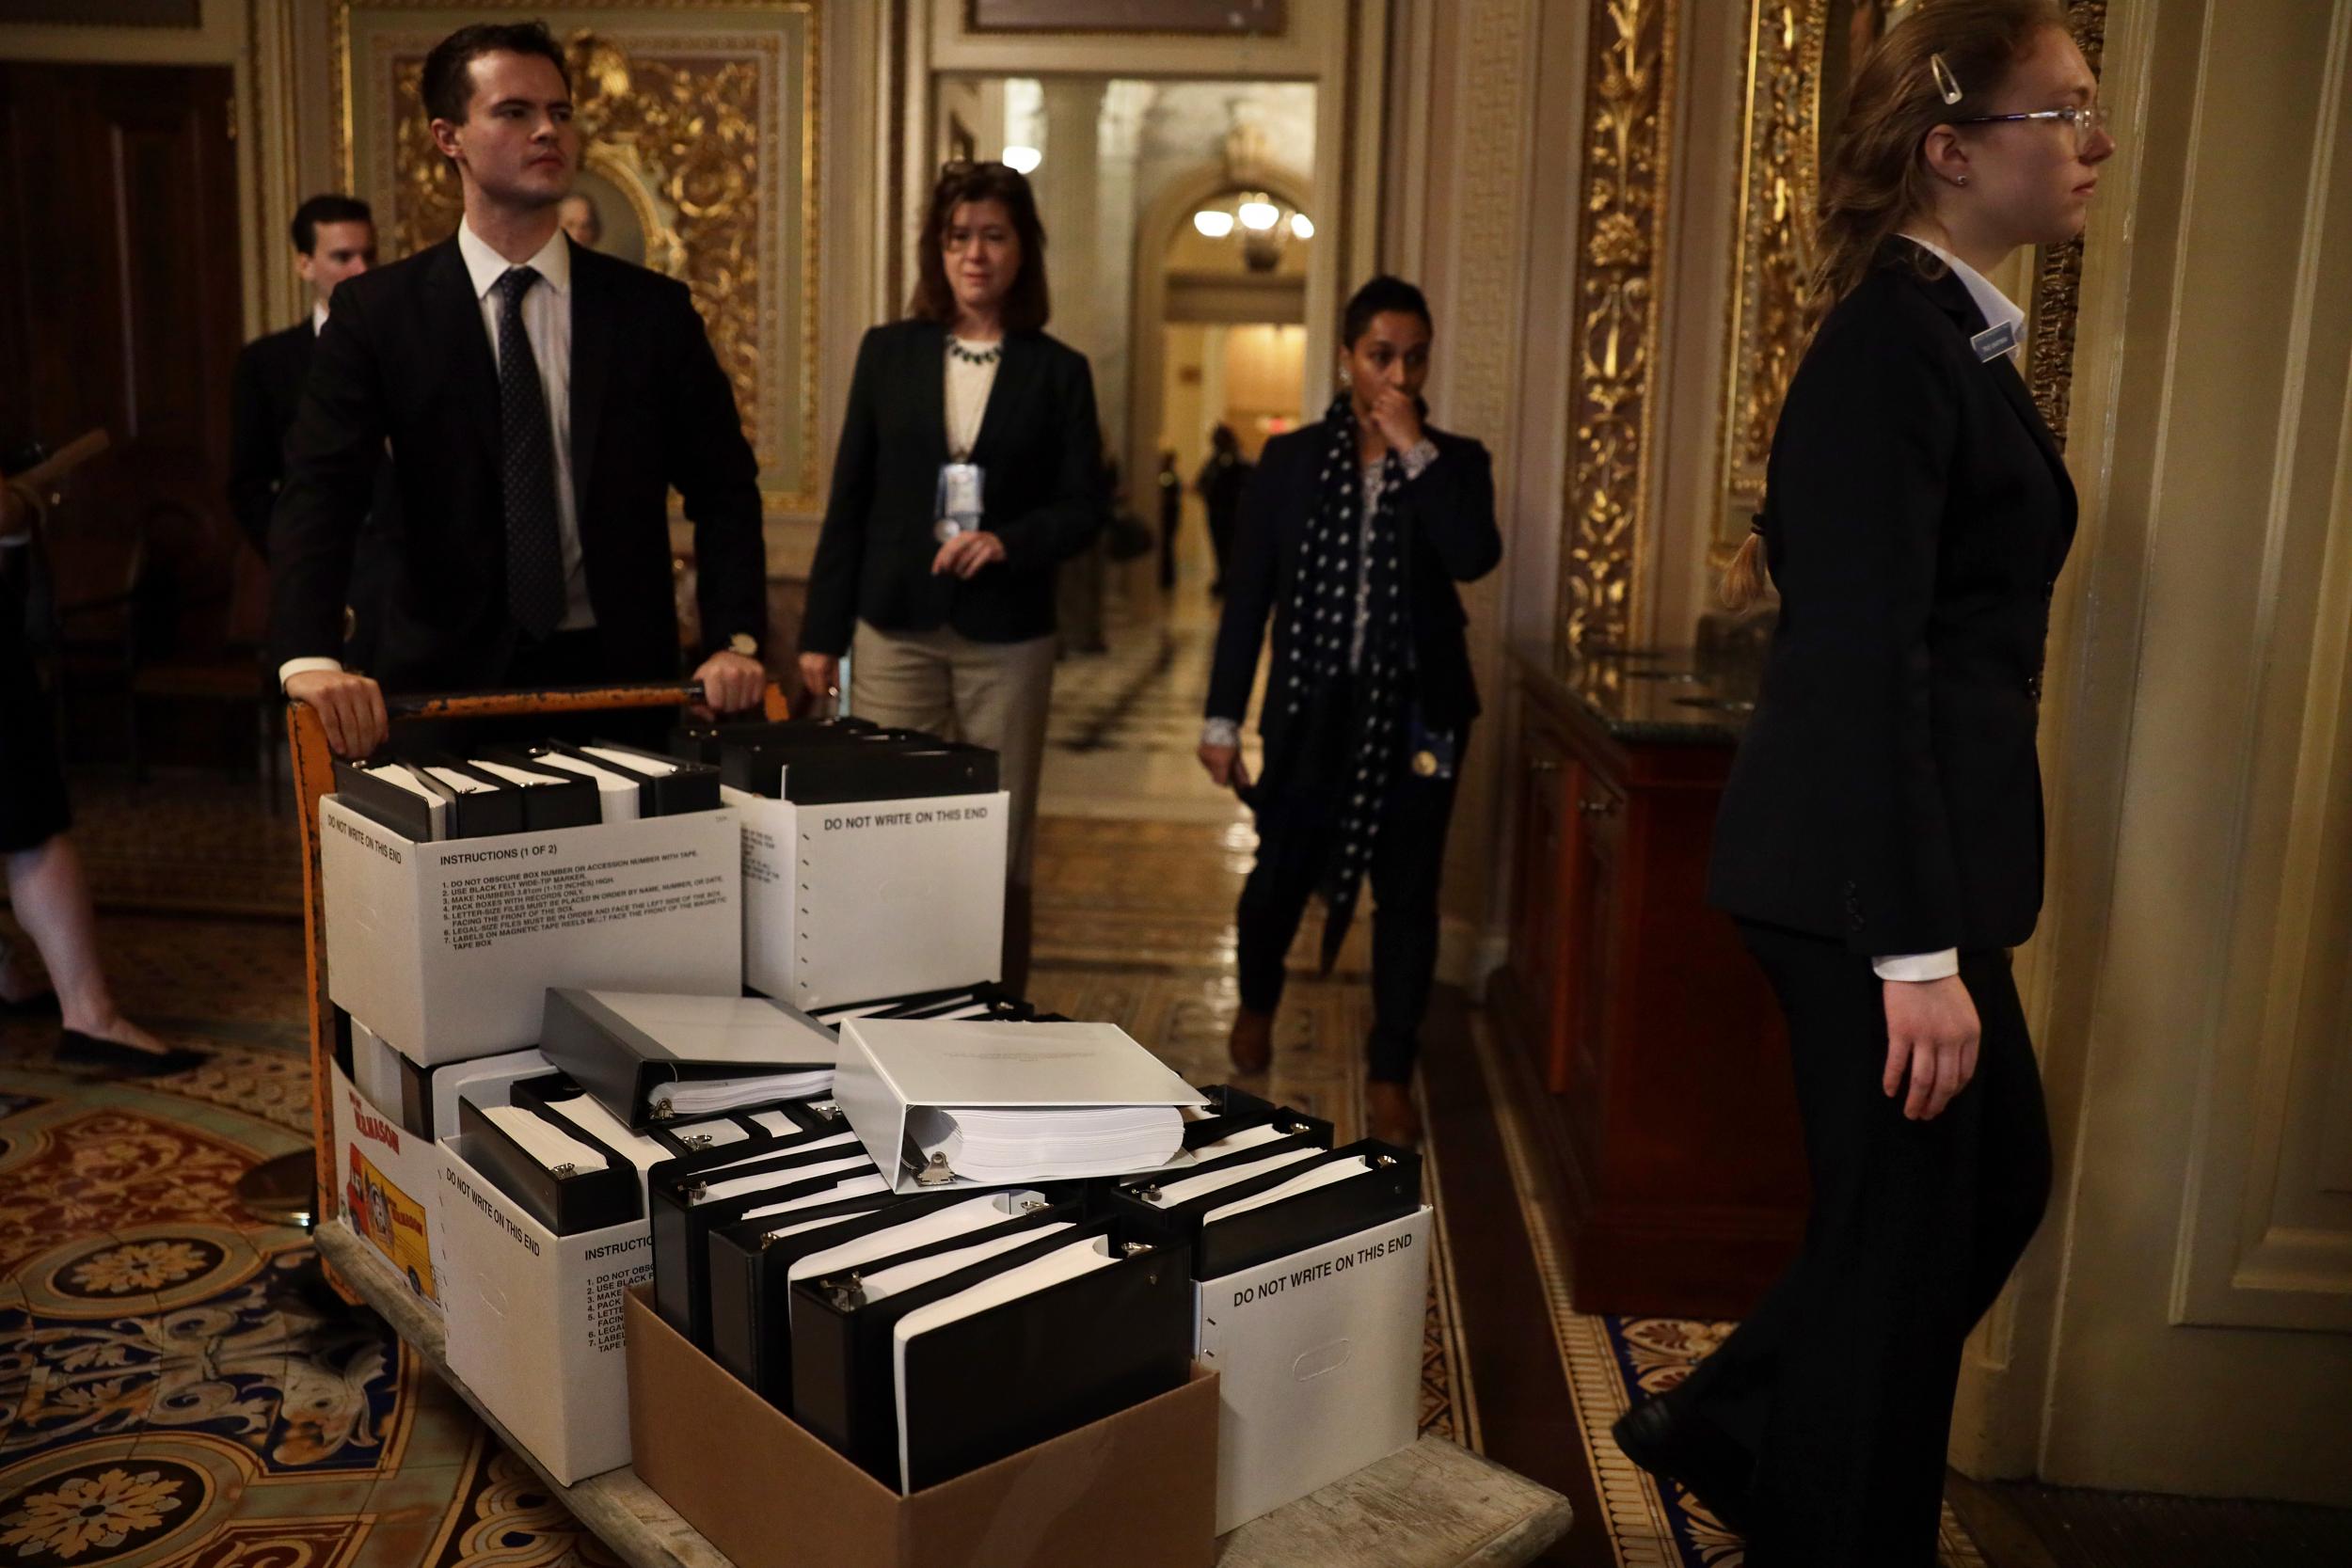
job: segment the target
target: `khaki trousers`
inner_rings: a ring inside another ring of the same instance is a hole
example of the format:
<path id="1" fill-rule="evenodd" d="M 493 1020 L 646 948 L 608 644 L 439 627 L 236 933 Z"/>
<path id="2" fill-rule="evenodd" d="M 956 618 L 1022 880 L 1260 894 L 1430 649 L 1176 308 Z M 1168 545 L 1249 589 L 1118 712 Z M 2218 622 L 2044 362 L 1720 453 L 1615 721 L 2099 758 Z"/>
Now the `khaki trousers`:
<path id="1" fill-rule="evenodd" d="M 993 750 L 1000 756 L 1000 782 L 1009 797 L 1008 882 L 1003 978 L 1017 995 L 1026 984 L 1031 934 L 1031 895 L 1036 816 L 1057 639 L 1052 635 L 1014 643 L 976 642 L 946 628 L 915 633 L 884 632 L 860 620 L 852 642 L 850 712 L 881 724 L 916 729 Z"/>

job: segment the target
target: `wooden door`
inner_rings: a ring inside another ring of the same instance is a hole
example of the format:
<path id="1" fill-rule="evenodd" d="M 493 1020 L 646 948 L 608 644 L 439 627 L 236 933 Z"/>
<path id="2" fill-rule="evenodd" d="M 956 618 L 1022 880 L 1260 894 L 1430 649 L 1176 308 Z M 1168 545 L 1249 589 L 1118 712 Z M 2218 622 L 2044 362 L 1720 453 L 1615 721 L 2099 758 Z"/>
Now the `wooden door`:
<path id="1" fill-rule="evenodd" d="M 51 542 L 59 595 L 66 602 L 120 589 L 133 538 L 146 531 L 151 630 L 176 654 L 207 657 L 225 642 L 241 547 L 225 501 L 230 372 L 242 331 L 231 71 L 225 67 L 76 65 L 0 60 L 0 446 L 34 438 L 55 447 L 91 428 L 105 428 L 115 446 L 84 474 Z"/>

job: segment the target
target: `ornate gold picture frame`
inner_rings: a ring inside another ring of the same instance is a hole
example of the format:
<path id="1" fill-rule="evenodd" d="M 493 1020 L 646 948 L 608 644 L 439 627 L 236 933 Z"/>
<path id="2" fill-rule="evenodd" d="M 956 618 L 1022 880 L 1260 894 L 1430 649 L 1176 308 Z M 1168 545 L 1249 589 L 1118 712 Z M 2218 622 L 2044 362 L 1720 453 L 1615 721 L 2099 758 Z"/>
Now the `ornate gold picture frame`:
<path id="1" fill-rule="evenodd" d="M 544 20 L 567 53 L 584 151 L 577 190 L 596 200 L 604 233 L 597 246 L 687 283 L 735 391 L 771 515 L 817 509 L 817 319 L 820 0 L 566 0 L 546 7 L 507 0 L 334 0 L 335 162 L 348 188 L 375 207 L 383 256 L 394 260 L 449 236 L 462 213 L 455 178 L 433 146 L 419 90 L 423 57 L 436 41 L 463 24 L 503 17 Z"/>

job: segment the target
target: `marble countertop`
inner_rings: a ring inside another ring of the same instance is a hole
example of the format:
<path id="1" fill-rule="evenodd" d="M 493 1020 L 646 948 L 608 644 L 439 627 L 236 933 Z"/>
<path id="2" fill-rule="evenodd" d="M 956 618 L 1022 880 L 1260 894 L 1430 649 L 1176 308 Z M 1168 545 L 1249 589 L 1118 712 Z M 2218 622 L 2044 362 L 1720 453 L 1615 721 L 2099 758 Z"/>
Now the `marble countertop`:
<path id="1" fill-rule="evenodd" d="M 1548 645 L 1523 643 L 1513 647 L 1514 658 L 1525 679 L 1539 683 L 1558 698 L 1583 709 L 1611 737 L 1629 742 L 1734 745 L 1754 705 L 1757 673 L 1747 663 L 1706 658 L 1690 649 L 1641 649 L 1563 656 Z"/>

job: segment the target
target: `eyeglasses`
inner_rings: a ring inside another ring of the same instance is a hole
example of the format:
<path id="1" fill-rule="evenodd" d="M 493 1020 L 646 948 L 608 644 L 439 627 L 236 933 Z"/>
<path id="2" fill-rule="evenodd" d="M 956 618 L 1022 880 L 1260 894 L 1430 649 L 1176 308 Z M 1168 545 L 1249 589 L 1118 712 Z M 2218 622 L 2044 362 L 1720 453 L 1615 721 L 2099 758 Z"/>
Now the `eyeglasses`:
<path id="1" fill-rule="evenodd" d="M 1971 117 L 1951 121 L 1953 125 L 1983 124 L 2020 121 L 2067 120 L 2073 128 L 2077 155 L 2087 151 L 2095 141 L 2104 122 L 2099 105 L 2092 103 L 2035 112 Z"/>

